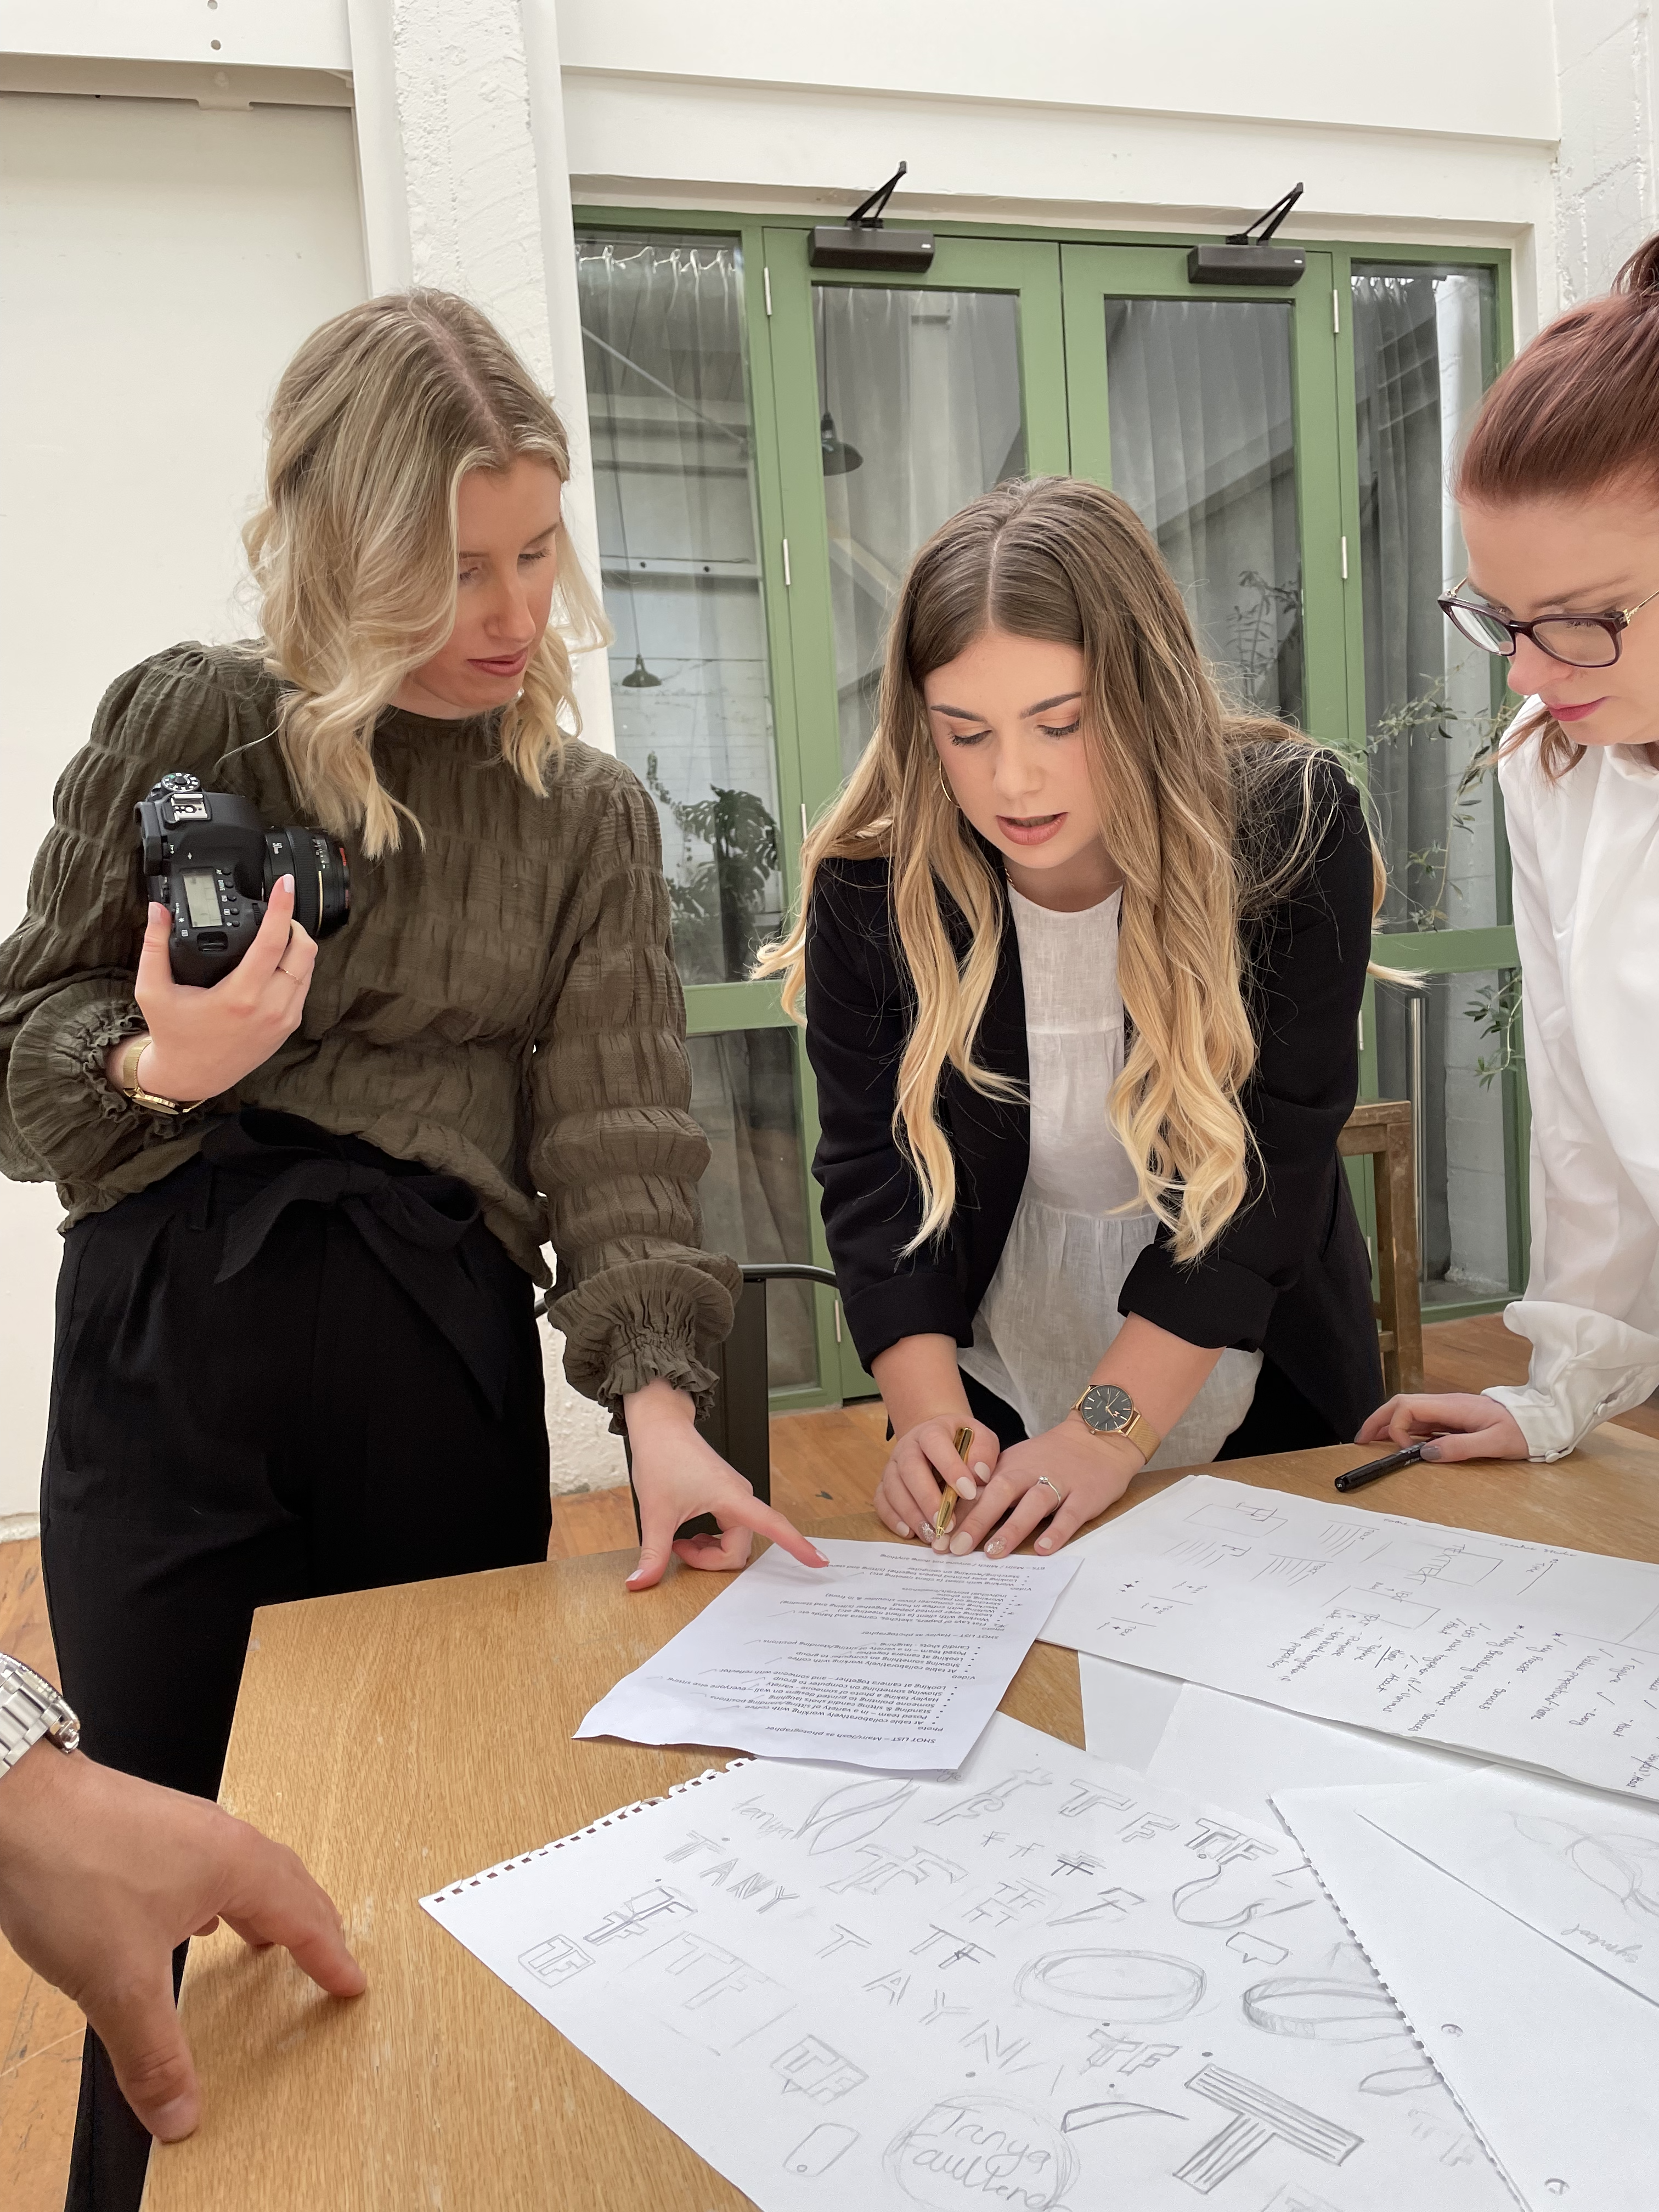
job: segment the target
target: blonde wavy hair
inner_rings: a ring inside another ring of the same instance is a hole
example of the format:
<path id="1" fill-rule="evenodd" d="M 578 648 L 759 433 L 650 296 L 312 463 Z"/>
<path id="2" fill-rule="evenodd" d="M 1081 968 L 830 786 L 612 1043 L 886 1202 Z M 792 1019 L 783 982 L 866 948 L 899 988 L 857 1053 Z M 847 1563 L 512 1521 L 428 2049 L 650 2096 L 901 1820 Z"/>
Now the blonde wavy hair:
<path id="1" fill-rule="evenodd" d="M 421 825 L 380 783 L 372 751 L 376 720 L 405 678 L 442 648 L 457 618 L 458 486 L 470 471 L 504 471 L 522 455 L 547 461 L 562 485 L 569 477 L 568 441 L 555 410 L 507 342 L 479 310 L 452 294 L 419 289 L 375 299 L 339 314 L 307 337 L 281 379 L 270 411 L 265 501 L 242 535 L 259 597 L 264 664 L 287 683 L 277 737 L 297 791 L 322 827 L 356 837 L 370 860 L 400 846 L 403 818 Z M 564 734 L 580 733 L 570 652 L 607 641 L 610 631 L 562 520 L 556 536 L 557 576 L 554 615 L 525 670 L 520 695 L 501 715 L 501 757 L 539 794 Z"/>
<path id="2" fill-rule="evenodd" d="M 890 862 L 890 901 L 915 997 L 914 1016 L 898 1071 L 893 1132 L 917 1175 L 925 1211 L 909 1252 L 944 1231 L 955 1207 L 955 1164 L 936 1109 L 946 1063 L 982 1095 L 1018 1097 L 1019 1086 L 975 1064 L 975 1046 L 997 967 L 1005 906 L 1002 876 L 945 788 L 921 690 L 924 679 L 991 629 L 1079 647 L 1085 666 L 1083 720 L 1092 788 L 1123 884 L 1118 972 L 1133 1040 L 1106 1109 L 1136 1169 L 1141 1198 L 1171 1231 L 1174 1255 L 1191 1261 L 1212 1243 L 1248 1196 L 1255 1151 L 1239 1099 L 1256 1061 L 1240 923 L 1278 898 L 1303 872 L 1333 805 L 1324 749 L 1275 721 L 1228 714 L 1206 670 L 1181 596 L 1146 530 L 1121 498 L 1083 480 L 1049 478 L 1003 484 L 958 513 L 916 554 L 902 585 L 888 641 L 875 733 L 842 794 L 806 840 L 799 915 L 787 934 L 762 951 L 756 973 L 783 975 L 785 1008 L 799 1020 L 812 889 L 826 861 L 883 857 Z M 1300 785 L 1299 823 L 1288 839 L 1279 830 L 1287 779 Z M 942 909 L 948 900 L 966 921 L 966 952 L 957 956 Z M 1380 904 L 1384 879 L 1373 843 L 1374 896 Z"/>

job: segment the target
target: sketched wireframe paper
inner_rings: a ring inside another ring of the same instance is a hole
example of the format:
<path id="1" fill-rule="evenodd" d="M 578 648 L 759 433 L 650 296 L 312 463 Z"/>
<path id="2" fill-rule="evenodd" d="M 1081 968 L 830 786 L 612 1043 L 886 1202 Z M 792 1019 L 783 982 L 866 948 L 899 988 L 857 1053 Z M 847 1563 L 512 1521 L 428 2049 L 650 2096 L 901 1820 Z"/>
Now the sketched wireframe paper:
<path id="1" fill-rule="evenodd" d="M 1528 2212 L 1578 2206 L 1601 2212 L 1651 2212 L 1656 2190 L 1649 2111 L 1659 2064 L 1659 2009 L 1582 1963 L 1398 1841 L 1370 1816 L 1374 1808 L 1402 1792 L 1360 1789 L 1284 1792 L 1273 1802 L 1425 2050 Z"/>
<path id="2" fill-rule="evenodd" d="M 700 1743 L 787 1758 L 836 1761 L 900 1772 L 955 1771 L 974 1746 L 1076 1567 L 1074 1556 L 944 1559 L 913 1547 L 837 1540 L 821 1544 L 829 1567 L 810 1570 L 775 1546 L 591 1710 L 575 1732 L 580 1738 L 609 1734 L 643 1743 Z"/>
<path id="3" fill-rule="evenodd" d="M 1195 2197 L 1239 2211 L 1501 2212 L 1508 2195 L 1290 1840 L 1204 1808 L 998 1715 L 954 1781 L 880 1777 L 805 1764 L 744 1763 L 422 1901 L 434 1917 L 767 2212 L 1020 2207 L 1026 2212 L 1191 2212 Z"/>
<path id="4" fill-rule="evenodd" d="M 1368 1807 L 1368 1818 L 1401 1843 L 1590 1966 L 1659 2006 L 1659 1812 L 1645 1805 L 1503 1769 L 1487 1769 L 1453 1782 L 1388 1790 Z"/>
<path id="5" fill-rule="evenodd" d="M 1188 1478 L 1085 1540 L 1083 1568 L 1042 1630 L 1043 1639 L 1314 1717 L 1539 1769 L 1605 1788 L 1659 1798 L 1659 1567 L 1449 1529 L 1200 1476 Z"/>

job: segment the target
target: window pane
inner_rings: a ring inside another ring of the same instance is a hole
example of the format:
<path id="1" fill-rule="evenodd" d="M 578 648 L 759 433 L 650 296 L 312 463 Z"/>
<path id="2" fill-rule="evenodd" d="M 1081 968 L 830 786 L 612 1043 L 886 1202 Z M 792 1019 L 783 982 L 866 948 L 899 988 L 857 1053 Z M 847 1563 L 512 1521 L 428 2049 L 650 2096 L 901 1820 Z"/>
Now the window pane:
<path id="1" fill-rule="evenodd" d="M 776 780 L 758 544 L 739 252 L 732 242 L 655 233 L 651 237 L 579 236 L 577 258 L 605 598 L 617 634 L 610 663 L 618 753 L 651 787 L 659 805 L 678 964 L 687 983 L 720 982 L 745 976 L 757 941 L 776 929 L 783 902 L 776 848 Z"/>
<path id="2" fill-rule="evenodd" d="M 794 1030 L 781 1028 L 706 1035 L 689 1039 L 693 1079 L 691 1111 L 711 1143 L 712 1159 L 700 1186 L 704 1245 L 745 1262 L 811 1260 L 805 1205 L 806 1172 L 797 1104 Z M 783 1282 L 768 1288 L 769 1370 L 770 1387 L 812 1383 L 817 1375 L 811 1286 Z"/>
<path id="3" fill-rule="evenodd" d="M 1492 659 L 1444 622 L 1436 599 L 1466 574 L 1459 516 L 1449 489 L 1456 443 L 1482 396 L 1494 313 L 1494 282 L 1491 270 L 1394 265 L 1356 266 L 1352 283 L 1369 772 L 1390 885 L 1378 927 L 1409 931 L 1492 926 L 1498 919 L 1493 780 L 1474 765 L 1494 734 Z"/>
<path id="4" fill-rule="evenodd" d="M 898 583 L 911 554 L 951 515 L 994 483 L 1024 472 L 1025 452 L 1018 357 L 1018 303 L 1012 295 L 818 285 L 813 295 L 835 633 L 841 756 L 844 773 L 854 767 L 873 727 L 884 630 Z"/>
<path id="5" fill-rule="evenodd" d="M 1525 1260 L 1512 1247 L 1506 1136 L 1520 1042 L 1518 971 L 1503 970 L 1431 976 L 1419 993 L 1382 984 L 1376 995 L 1380 1096 L 1412 1098 L 1417 1111 L 1420 1247 L 1425 1304 L 1502 1297 L 1521 1287 L 1515 1276 Z"/>
<path id="6" fill-rule="evenodd" d="M 1109 408 L 1113 485 L 1147 524 L 1183 592 L 1204 652 L 1241 708 L 1300 722 L 1304 713 L 1302 587 L 1292 432 L 1290 304 L 1285 302 L 1127 299 L 1105 302 Z"/>

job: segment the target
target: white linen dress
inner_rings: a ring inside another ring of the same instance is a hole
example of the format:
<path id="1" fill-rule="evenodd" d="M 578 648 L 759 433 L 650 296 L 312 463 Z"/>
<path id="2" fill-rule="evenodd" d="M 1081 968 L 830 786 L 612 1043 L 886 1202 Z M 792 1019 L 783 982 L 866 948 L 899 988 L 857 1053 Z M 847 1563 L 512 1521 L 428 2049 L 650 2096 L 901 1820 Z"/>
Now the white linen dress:
<path id="1" fill-rule="evenodd" d="M 1107 1117 L 1107 1102 L 1124 1060 L 1124 1012 L 1116 975 L 1121 893 L 1082 913 L 1053 912 L 1030 902 L 1011 886 L 1006 889 L 1020 952 L 1030 1064 L 1030 1144 L 1027 1178 L 999 1266 L 975 1316 L 973 1345 L 957 1354 L 960 1367 L 1018 1411 L 1030 1437 L 1058 1425 L 1069 1413 L 1122 1324 L 1118 1296 L 1139 1254 L 1154 1240 L 1158 1219 L 1141 1200 L 1130 1158 Z M 1157 1468 L 1208 1463 L 1251 1406 L 1262 1354 L 1229 1348 L 1149 1464 Z"/>

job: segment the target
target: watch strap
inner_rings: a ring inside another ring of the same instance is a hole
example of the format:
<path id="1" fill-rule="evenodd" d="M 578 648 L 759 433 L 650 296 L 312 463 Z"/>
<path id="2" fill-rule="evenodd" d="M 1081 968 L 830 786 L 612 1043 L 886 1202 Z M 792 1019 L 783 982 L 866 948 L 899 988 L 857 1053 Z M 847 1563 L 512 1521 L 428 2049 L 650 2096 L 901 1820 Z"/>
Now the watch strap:
<path id="1" fill-rule="evenodd" d="M 129 1101 L 149 1110 L 178 1117 L 192 1110 L 198 1101 L 182 1102 L 167 1098 L 143 1089 L 137 1080 L 137 1069 L 143 1053 L 152 1041 L 148 1032 L 140 1032 L 129 1040 L 118 1061 L 119 1077 L 117 1088 Z"/>
<path id="2" fill-rule="evenodd" d="M 1115 1385 L 1119 1395 L 1128 1401 L 1131 1409 L 1127 1419 L 1115 1419 L 1101 1426 L 1090 1420 L 1084 1408 L 1095 1386 L 1091 1385 L 1084 1391 L 1073 1407 L 1093 1436 L 1122 1437 L 1141 1453 L 1144 1461 L 1149 1462 L 1164 1440 L 1121 1388 Z"/>
<path id="3" fill-rule="evenodd" d="M 77 1748 L 80 1737 L 79 1718 L 58 1691 L 41 1676 L 14 1657 L 0 1653 L 0 1775 L 12 1768 L 35 1743 L 47 1737 L 66 1753 Z"/>

